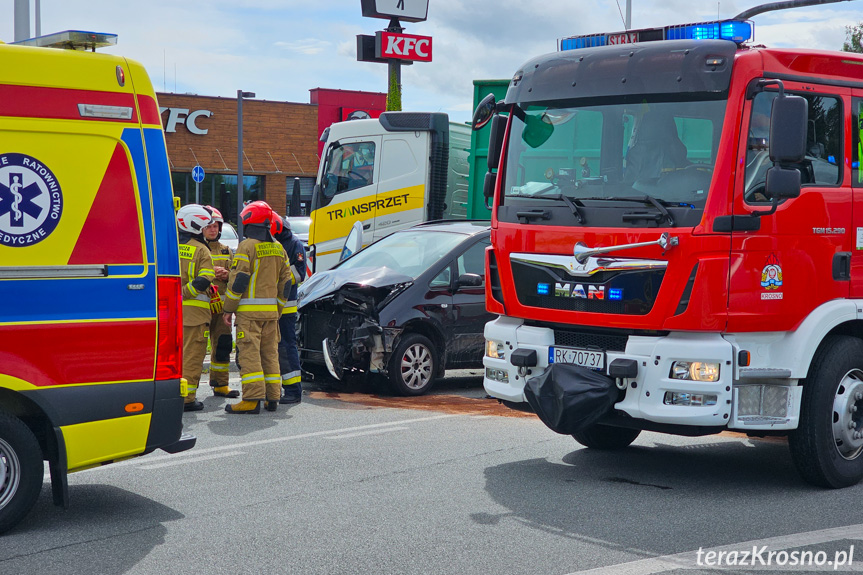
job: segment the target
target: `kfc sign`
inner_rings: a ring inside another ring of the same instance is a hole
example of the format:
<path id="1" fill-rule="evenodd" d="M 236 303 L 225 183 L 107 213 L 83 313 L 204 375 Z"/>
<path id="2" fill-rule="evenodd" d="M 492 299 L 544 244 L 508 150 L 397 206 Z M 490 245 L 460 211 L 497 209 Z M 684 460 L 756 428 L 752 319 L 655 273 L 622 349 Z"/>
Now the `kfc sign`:
<path id="1" fill-rule="evenodd" d="M 415 61 L 429 62 L 432 61 L 432 38 L 430 37 L 386 32 L 377 32 L 376 57 L 387 59 L 391 58 Z"/>

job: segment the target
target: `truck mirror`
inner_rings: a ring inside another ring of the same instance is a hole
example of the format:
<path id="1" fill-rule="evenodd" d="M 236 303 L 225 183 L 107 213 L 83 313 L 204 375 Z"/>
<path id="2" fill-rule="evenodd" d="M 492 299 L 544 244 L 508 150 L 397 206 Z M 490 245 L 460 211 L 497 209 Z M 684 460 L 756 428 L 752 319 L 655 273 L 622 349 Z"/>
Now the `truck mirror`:
<path id="1" fill-rule="evenodd" d="M 765 195 L 774 200 L 779 200 L 789 198 L 795 198 L 799 196 L 801 191 L 801 174 L 800 170 L 792 168 L 784 168 L 780 166 L 775 166 L 767 170 L 765 188 Z"/>
<path id="2" fill-rule="evenodd" d="M 803 97 L 790 95 L 776 97 L 772 104 L 770 127 L 769 152 L 771 161 L 778 164 L 791 164 L 803 161 L 805 157 L 808 119 L 808 107 L 807 102 Z"/>
<path id="3" fill-rule="evenodd" d="M 475 131 L 480 129 L 486 125 L 491 119 L 494 113 L 496 105 L 496 101 L 493 94 L 489 94 L 484 97 L 478 105 L 474 113 L 472 121 L 472 129 Z"/>
<path id="4" fill-rule="evenodd" d="M 485 199 L 486 208 L 487 207 L 490 209 L 489 201 L 493 198 L 494 194 L 495 185 L 496 179 L 496 174 L 490 171 L 486 173 L 483 185 L 483 195 Z"/>
<path id="5" fill-rule="evenodd" d="M 500 158 L 507 119 L 508 118 L 504 116 L 497 115 L 492 119 L 489 142 L 487 161 L 488 169 L 491 170 L 498 168 Z"/>

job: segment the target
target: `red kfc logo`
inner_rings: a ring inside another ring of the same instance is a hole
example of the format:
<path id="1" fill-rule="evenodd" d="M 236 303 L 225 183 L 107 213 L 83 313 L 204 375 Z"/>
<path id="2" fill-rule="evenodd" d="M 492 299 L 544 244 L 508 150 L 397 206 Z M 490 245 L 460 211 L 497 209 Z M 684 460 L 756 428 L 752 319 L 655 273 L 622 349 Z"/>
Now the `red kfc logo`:
<path id="1" fill-rule="evenodd" d="M 391 58 L 427 62 L 432 61 L 432 38 L 430 37 L 386 32 L 377 32 L 378 40 L 379 58 Z"/>

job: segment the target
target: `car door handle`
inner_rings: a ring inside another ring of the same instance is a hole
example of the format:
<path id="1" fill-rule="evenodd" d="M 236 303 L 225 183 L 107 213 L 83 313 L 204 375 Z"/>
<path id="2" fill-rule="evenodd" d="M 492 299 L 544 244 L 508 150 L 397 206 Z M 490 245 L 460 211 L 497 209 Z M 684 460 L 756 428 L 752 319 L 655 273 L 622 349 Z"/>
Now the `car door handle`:
<path id="1" fill-rule="evenodd" d="M 370 223 L 368 224 L 363 224 L 363 230 L 367 230 L 370 229 L 371 225 Z"/>
<path id="2" fill-rule="evenodd" d="M 839 252 L 833 255 L 832 270 L 833 279 L 839 281 L 850 281 L 851 259 L 851 252 Z"/>

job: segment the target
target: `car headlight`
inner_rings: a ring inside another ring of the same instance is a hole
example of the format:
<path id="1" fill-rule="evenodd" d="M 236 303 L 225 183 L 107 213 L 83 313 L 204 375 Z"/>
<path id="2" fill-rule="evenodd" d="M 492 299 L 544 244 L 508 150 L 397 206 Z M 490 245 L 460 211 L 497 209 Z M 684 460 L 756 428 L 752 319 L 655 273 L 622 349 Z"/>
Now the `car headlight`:
<path id="1" fill-rule="evenodd" d="M 504 344 L 493 340 L 487 340 L 486 349 L 486 355 L 491 358 L 501 359 L 505 359 Z"/>
<path id="2" fill-rule="evenodd" d="M 695 362 L 677 361 L 672 363 L 669 376 L 671 379 L 697 381 L 700 382 L 715 382 L 719 380 L 720 372 L 720 363 L 693 361 Z"/>

